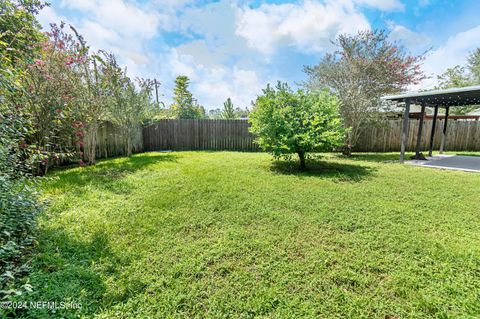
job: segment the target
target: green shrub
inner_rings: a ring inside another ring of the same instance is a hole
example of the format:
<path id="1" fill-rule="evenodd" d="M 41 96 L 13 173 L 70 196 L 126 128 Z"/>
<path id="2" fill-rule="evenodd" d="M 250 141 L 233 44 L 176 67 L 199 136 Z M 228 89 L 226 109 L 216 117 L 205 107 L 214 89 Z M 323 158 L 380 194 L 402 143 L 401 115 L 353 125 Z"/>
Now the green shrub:
<path id="1" fill-rule="evenodd" d="M 0 112 L 0 298 L 13 293 L 17 294 L 22 291 L 18 288 L 18 277 L 23 275 L 27 268 L 22 265 L 22 258 L 26 249 L 34 243 L 33 231 L 35 226 L 35 217 L 41 209 L 34 186 L 34 179 L 28 173 L 28 167 L 31 162 L 29 150 L 24 147 L 24 139 L 29 131 L 29 124 L 27 118 L 19 110 L 12 112 L 3 111 L 3 115 Z"/>
<path id="2" fill-rule="evenodd" d="M 330 151 L 341 145 L 345 134 L 338 112 L 338 99 L 334 96 L 325 91 L 321 92 L 307 92 L 300 90 L 294 93 L 287 85 L 279 82 L 275 88 L 268 86 L 263 91 L 263 95 L 257 97 L 254 108 L 250 114 L 251 132 L 256 135 L 256 143 L 264 150 L 270 153 L 276 158 L 289 158 L 294 154 L 298 155 L 301 169 L 305 169 L 305 159 L 308 152 L 315 152 Z"/>
<path id="3" fill-rule="evenodd" d="M 0 285 L 1 289 L 0 294 L 0 298 L 13 293 L 17 294 L 21 291 L 17 288 L 18 283 L 15 279 L 23 275 L 27 268 L 22 265 L 22 257 L 26 249 L 32 246 L 34 241 L 33 232 L 35 225 L 35 216 L 40 212 L 41 208 L 37 201 L 37 196 L 35 190 L 28 186 L 28 182 L 23 178 L 16 180 L 11 180 L 6 176 L 0 174 Z"/>
<path id="4" fill-rule="evenodd" d="M 26 63 L 35 57 L 37 44 L 45 37 L 40 31 L 40 26 L 34 16 L 46 4 L 36 0 L 9 0 L 0 2 L 0 53 L 0 109 L 0 298 L 4 298 L 9 295 L 21 293 L 20 278 L 26 269 L 25 262 L 25 252 L 34 242 L 33 236 L 35 224 L 35 217 L 41 209 L 34 186 L 35 179 L 29 174 L 34 167 L 34 162 L 43 162 L 43 154 L 36 151 L 35 145 L 26 146 L 34 133 L 31 122 L 32 114 L 25 110 L 25 97 L 27 92 L 23 89 L 21 84 L 27 73 Z M 30 288 L 25 283 L 22 288 Z"/>

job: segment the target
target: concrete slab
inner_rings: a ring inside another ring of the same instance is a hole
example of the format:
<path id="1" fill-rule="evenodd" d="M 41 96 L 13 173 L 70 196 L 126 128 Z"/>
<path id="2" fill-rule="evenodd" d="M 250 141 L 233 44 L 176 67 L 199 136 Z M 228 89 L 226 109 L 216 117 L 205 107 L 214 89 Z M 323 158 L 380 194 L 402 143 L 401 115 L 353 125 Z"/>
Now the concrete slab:
<path id="1" fill-rule="evenodd" d="M 408 164 L 413 165 L 434 168 L 446 169 L 453 170 L 457 170 L 480 173 L 480 156 L 467 156 L 445 155 L 437 155 L 439 156 L 427 157 L 428 161 L 415 160 L 407 161 Z"/>

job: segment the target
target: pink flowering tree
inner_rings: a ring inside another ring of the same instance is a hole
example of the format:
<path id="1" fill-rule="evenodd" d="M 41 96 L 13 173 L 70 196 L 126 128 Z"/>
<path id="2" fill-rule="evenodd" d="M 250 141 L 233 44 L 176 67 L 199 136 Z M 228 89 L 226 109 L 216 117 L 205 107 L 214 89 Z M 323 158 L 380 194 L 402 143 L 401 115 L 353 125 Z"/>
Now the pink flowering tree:
<path id="1" fill-rule="evenodd" d="M 309 77 L 305 84 L 308 88 L 313 90 L 326 88 L 338 95 L 340 102 L 340 112 L 348 132 L 345 139 L 344 153 L 349 156 L 358 139 L 361 128 L 378 122 L 381 117 L 379 98 L 383 95 L 399 92 L 405 90 L 409 84 L 417 84 L 426 77 L 421 69 L 421 63 L 424 59 L 424 55 L 415 56 L 411 55 L 401 46 L 397 43 L 389 41 L 387 31 L 362 31 L 354 35 L 340 35 L 333 43 L 337 49 L 334 53 L 326 54 L 317 66 L 306 67 L 305 71 Z"/>
<path id="2" fill-rule="evenodd" d="M 35 159 L 38 164 L 38 173 L 44 174 L 50 165 L 67 160 L 78 160 L 80 165 L 90 165 L 96 163 L 97 133 L 102 121 L 109 119 L 114 100 L 113 93 L 113 69 L 105 58 L 109 55 L 103 52 L 91 53 L 83 38 L 73 27 L 67 28 L 65 23 L 59 25 L 51 24 L 51 31 L 47 33 L 48 40 L 42 43 L 39 56 L 29 64 L 25 85 L 28 96 L 28 104 L 29 110 L 34 117 L 35 133 L 29 147 L 35 150 Z"/>
<path id="3" fill-rule="evenodd" d="M 71 36 L 64 33 L 61 26 L 52 25 L 52 31 L 47 33 L 48 39 L 40 44 L 38 56 L 30 62 L 27 68 L 27 74 L 24 79 L 24 84 L 26 95 L 26 106 L 31 116 L 34 127 L 34 133 L 29 138 L 29 142 L 27 146 L 34 154 L 32 158 L 37 168 L 36 174 L 45 174 L 50 165 L 75 157 L 76 152 L 75 147 L 72 143 L 72 137 L 75 133 L 82 135 L 72 124 L 77 120 L 78 98 L 78 88 L 81 84 L 81 79 L 78 72 L 80 66 L 85 62 L 79 46 Z"/>

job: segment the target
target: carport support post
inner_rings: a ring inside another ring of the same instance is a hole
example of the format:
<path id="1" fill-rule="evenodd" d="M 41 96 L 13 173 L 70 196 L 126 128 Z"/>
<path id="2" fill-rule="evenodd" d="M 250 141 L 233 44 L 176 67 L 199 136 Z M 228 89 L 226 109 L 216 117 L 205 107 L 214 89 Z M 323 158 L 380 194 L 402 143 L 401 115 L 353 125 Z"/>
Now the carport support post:
<path id="1" fill-rule="evenodd" d="M 403 119 L 402 131 L 401 138 L 401 146 L 400 159 L 400 163 L 404 164 L 405 149 L 408 136 L 409 117 L 410 105 L 410 99 L 406 99 L 405 102 L 405 109 Z"/>
<path id="2" fill-rule="evenodd" d="M 425 105 L 426 104 L 422 103 L 421 108 L 421 112 L 418 132 L 417 136 L 416 147 L 416 152 L 415 157 L 416 159 L 420 159 L 420 155 L 421 141 L 423 128 L 424 124 L 425 110 Z"/>
<path id="3" fill-rule="evenodd" d="M 434 109 L 434 113 L 432 125 L 430 137 L 429 151 L 428 156 L 432 156 L 433 147 L 436 124 L 438 116 L 438 111 L 439 107 L 437 104 Z"/>
<path id="4" fill-rule="evenodd" d="M 446 107 L 445 116 L 445 120 L 443 129 L 441 142 L 440 149 L 440 154 L 443 154 L 445 144 L 447 129 L 448 120 L 449 112 L 449 107 Z"/>

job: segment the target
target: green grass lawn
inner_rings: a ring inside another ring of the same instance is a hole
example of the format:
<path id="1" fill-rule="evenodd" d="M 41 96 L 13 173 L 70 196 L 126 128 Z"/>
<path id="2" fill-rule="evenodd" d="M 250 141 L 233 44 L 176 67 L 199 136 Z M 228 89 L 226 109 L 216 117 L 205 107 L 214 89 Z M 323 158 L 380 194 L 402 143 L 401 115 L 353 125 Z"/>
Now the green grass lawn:
<path id="1" fill-rule="evenodd" d="M 350 159 L 328 154 L 311 164 L 309 172 L 298 172 L 289 163 L 272 161 L 270 155 L 259 153 L 212 152 L 178 152 L 174 153 L 150 153 L 103 161 L 95 167 L 66 169 L 54 172 L 44 188 L 52 206 L 41 216 L 38 251 L 31 262 L 33 293 L 18 300 L 74 302 L 83 304 L 81 310 L 18 310 L 17 317 L 174 318 L 299 318 L 480 318 L 480 174 L 431 169 L 397 164 L 398 154 L 376 154 L 357 155 Z"/>

